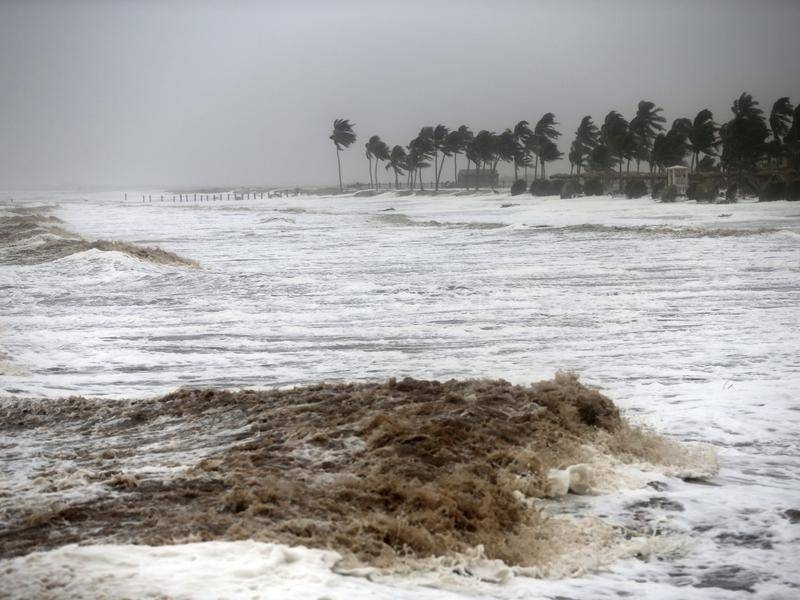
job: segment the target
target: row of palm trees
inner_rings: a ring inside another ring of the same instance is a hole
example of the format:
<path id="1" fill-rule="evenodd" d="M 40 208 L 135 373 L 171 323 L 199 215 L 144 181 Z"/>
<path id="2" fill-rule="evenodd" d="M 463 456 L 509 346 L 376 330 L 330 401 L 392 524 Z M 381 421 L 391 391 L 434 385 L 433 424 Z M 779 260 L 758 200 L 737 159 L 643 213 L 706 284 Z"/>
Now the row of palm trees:
<path id="1" fill-rule="evenodd" d="M 711 110 L 703 109 L 693 118 L 678 118 L 666 130 L 663 109 L 646 100 L 639 101 L 635 114 L 629 121 L 616 111 L 608 112 L 599 128 L 588 115 L 581 120 L 567 156 L 571 166 L 570 173 L 580 176 L 582 169 L 605 174 L 617 168 L 621 180 L 624 164 L 629 173 L 633 161 L 638 174 L 642 162 L 647 162 L 651 174 L 675 165 L 689 164 L 691 171 L 721 169 L 724 173 L 739 175 L 761 168 L 787 167 L 800 170 L 800 106 L 793 107 L 788 96 L 774 102 L 767 121 L 757 101 L 745 92 L 732 105 L 733 117 L 721 126 L 716 123 Z M 473 163 L 476 169 L 475 188 L 479 186 L 481 169 L 495 170 L 500 162 L 513 163 L 515 181 L 521 168 L 527 184 L 529 168 L 533 168 L 533 179 L 546 178 L 546 165 L 563 157 L 556 143 L 561 134 L 554 114 L 547 112 L 532 126 L 524 120 L 498 134 L 484 129 L 475 134 L 465 125 L 451 130 L 444 125 L 423 127 L 407 146 L 396 145 L 390 148 L 378 135 L 371 136 L 365 145 L 371 186 L 378 187 L 379 165 L 394 173 L 395 187 L 399 187 L 399 177 L 404 175 L 411 190 L 417 184 L 423 189 L 422 170 L 433 166 L 434 187 L 438 191 L 446 158 L 453 157 L 453 180 L 457 180 L 459 155 L 465 155 L 468 171 Z M 338 154 L 357 140 L 352 125 L 347 119 L 336 119 L 331 137 Z M 339 159 L 339 181 L 342 190 L 341 163 Z"/>

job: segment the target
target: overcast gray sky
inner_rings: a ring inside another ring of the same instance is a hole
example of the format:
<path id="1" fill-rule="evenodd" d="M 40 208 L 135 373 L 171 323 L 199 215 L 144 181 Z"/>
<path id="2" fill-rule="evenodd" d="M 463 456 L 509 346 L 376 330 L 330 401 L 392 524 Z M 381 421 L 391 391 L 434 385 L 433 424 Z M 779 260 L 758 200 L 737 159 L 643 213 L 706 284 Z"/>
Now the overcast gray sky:
<path id="1" fill-rule="evenodd" d="M 342 156 L 345 181 L 368 179 L 363 143 L 375 133 L 391 144 L 406 144 L 423 125 L 443 124 L 501 131 L 523 118 L 534 122 L 545 112 L 554 111 L 564 133 L 559 146 L 565 152 L 580 118 L 589 113 L 599 122 L 611 108 L 630 118 L 640 98 L 652 100 L 664 108 L 669 121 L 710 107 L 719 122 L 728 118 L 731 101 L 743 91 L 751 92 L 766 110 L 781 95 L 800 103 L 800 1 L 759 0 L 555 2 L 513 1 L 302 1 L 284 2 L 52 1 L 0 1 L 0 187 L 236 185 L 241 184 L 335 184 L 336 156 L 328 137 L 334 117 L 355 121 L 359 141 Z"/>

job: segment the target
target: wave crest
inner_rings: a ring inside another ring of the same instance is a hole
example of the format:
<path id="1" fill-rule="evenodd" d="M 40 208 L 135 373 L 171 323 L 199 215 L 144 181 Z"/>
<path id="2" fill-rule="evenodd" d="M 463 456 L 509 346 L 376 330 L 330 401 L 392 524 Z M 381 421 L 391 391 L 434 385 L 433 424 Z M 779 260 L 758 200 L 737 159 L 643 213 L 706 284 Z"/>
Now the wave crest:
<path id="1" fill-rule="evenodd" d="M 127 242 L 103 240 L 88 240 L 62 227 L 63 221 L 52 215 L 47 216 L 40 213 L 20 214 L 0 214 L 0 264 L 27 265 L 49 262 L 74 254 L 94 249 L 106 252 L 120 252 L 137 259 L 156 264 L 196 268 L 200 265 L 195 261 L 158 247 L 141 246 Z"/>

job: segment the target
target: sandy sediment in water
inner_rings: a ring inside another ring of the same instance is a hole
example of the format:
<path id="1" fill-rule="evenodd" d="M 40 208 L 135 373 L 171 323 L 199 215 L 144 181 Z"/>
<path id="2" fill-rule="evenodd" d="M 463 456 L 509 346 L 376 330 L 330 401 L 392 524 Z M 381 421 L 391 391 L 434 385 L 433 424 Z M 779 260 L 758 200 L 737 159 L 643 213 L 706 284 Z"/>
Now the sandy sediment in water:
<path id="1" fill-rule="evenodd" d="M 199 264 L 195 261 L 157 247 L 147 247 L 120 241 L 96 240 L 88 240 L 62 227 L 63 222 L 55 216 L 21 210 L 17 210 L 9 214 L 0 214 L 0 264 L 29 265 L 52 261 L 77 253 L 93 249 L 104 251 L 117 251 L 147 262 L 158 264 L 198 268 Z"/>
<path id="2" fill-rule="evenodd" d="M 401 559 L 425 559 L 467 553 L 482 546 L 485 558 L 530 568 L 553 562 L 566 539 L 583 540 L 579 526 L 546 518 L 531 502 L 549 495 L 548 471 L 585 461 L 590 444 L 621 460 L 658 462 L 652 435 L 628 427 L 611 400 L 580 383 L 575 376 L 560 374 L 554 380 L 521 387 L 501 380 L 429 381 L 407 379 L 365 384 L 321 384 L 286 390 L 232 392 L 212 389 L 184 389 L 155 400 L 110 402 L 75 398 L 52 401 L 7 400 L 0 404 L 0 432 L 21 439 L 48 439 L 48 456 L 66 456 L 67 468 L 40 472 L 28 485 L 53 499 L 50 503 L 30 502 L 23 487 L 0 495 L 0 556 L 7 557 L 72 543 L 141 543 L 154 545 L 192 541 L 249 539 L 337 550 L 356 564 L 386 567 Z M 169 462 L 170 453 L 181 452 L 183 468 L 158 469 Z M 202 454 L 187 452 L 200 447 L 217 448 Z"/>

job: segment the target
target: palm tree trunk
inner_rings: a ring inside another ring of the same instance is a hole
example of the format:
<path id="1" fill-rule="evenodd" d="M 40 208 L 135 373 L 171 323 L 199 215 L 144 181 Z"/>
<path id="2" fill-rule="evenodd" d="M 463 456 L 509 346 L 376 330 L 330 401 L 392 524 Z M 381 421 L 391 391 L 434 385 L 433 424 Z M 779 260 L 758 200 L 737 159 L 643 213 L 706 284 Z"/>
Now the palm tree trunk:
<path id="1" fill-rule="evenodd" d="M 453 152 L 454 166 L 454 172 L 453 185 L 456 186 L 457 184 L 457 152 Z"/>
<path id="2" fill-rule="evenodd" d="M 395 169 L 395 188 L 398 189 L 399 189 L 398 173 Z"/>
<path id="3" fill-rule="evenodd" d="M 375 179 L 374 179 L 376 191 L 377 190 L 379 189 L 378 178 L 378 165 L 379 161 L 376 157 L 375 164 Z"/>
<path id="4" fill-rule="evenodd" d="M 373 185 L 372 164 L 371 159 L 368 158 L 369 166 L 370 189 L 372 189 Z"/>
<path id="5" fill-rule="evenodd" d="M 518 178 L 518 164 L 516 159 L 514 159 L 514 174 L 515 172 L 514 181 L 515 181 L 515 183 Z"/>
<path id="6" fill-rule="evenodd" d="M 434 166 L 435 184 L 435 191 L 438 191 L 439 187 L 439 183 L 438 152 L 438 148 L 434 147 L 434 156 L 435 162 Z"/>
<path id="7" fill-rule="evenodd" d="M 528 168 L 527 163 L 524 167 L 524 177 L 526 185 L 527 187 L 528 179 Z"/>
<path id="8" fill-rule="evenodd" d="M 343 188 L 341 172 L 340 152 L 337 147 L 337 154 L 338 172 L 339 176 L 340 192 L 343 192 Z"/>
<path id="9" fill-rule="evenodd" d="M 438 185 L 441 178 L 441 172 L 445 164 L 444 157 L 443 155 L 443 159 L 438 168 L 438 172 L 436 180 L 436 188 L 438 191 Z"/>

